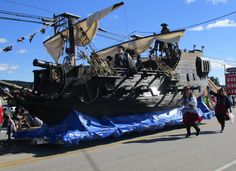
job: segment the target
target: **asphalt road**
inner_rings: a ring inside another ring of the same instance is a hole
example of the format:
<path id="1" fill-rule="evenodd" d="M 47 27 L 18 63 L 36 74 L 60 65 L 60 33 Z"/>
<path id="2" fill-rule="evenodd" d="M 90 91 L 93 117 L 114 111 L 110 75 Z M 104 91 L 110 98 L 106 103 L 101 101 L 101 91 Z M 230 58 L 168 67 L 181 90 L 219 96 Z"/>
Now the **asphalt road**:
<path id="1" fill-rule="evenodd" d="M 82 143 L 80 146 L 72 148 L 65 148 L 61 146 L 44 145 L 36 146 L 28 146 L 24 144 L 17 144 L 8 151 L 2 152 L 0 159 L 0 170 L 3 171 L 45 171 L 49 170 L 64 171 L 66 170 L 71 171 L 90 171 L 99 170 L 104 171 L 119 170 L 133 170 L 137 171 L 150 170 L 170 170 L 193 171 L 197 170 L 201 171 L 222 170 L 236 170 L 236 122 L 232 124 L 227 122 L 224 133 L 219 133 L 220 129 L 220 126 L 215 119 L 203 122 L 204 124 L 200 126 L 202 131 L 198 137 L 195 136 L 195 132 L 192 128 L 192 136 L 189 138 L 185 138 L 185 129 L 181 128 L 170 130 L 166 130 L 161 132 L 138 134 L 126 136 L 119 139 L 111 139 L 93 142 Z M 236 114 L 236 109 L 234 109 L 234 113 Z"/>

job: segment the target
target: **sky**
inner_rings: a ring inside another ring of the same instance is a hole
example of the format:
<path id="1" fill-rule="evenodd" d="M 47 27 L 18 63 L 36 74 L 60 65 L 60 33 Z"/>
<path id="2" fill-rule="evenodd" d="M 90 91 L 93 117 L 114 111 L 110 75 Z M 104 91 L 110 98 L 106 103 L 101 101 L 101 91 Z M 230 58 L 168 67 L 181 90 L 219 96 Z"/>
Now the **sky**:
<path id="1" fill-rule="evenodd" d="M 114 11 L 105 18 L 101 20 L 99 27 L 109 32 L 106 36 L 112 38 L 111 40 L 100 36 L 105 33 L 98 33 L 93 42 L 94 47 L 98 50 L 118 43 L 129 35 L 135 33 L 135 34 L 144 35 L 160 32 L 160 24 L 164 22 L 168 23 L 170 31 L 182 28 L 206 21 L 236 11 L 236 0 L 124 0 L 124 6 Z M 3 20 L 0 19 L 0 80 L 5 79 L 12 80 L 33 81 L 33 70 L 36 69 L 32 64 L 34 58 L 54 62 L 43 46 L 43 41 L 53 35 L 53 30 L 49 27 L 43 35 L 39 32 L 43 25 L 37 24 Z M 201 25 L 187 29 L 184 36 L 179 43 L 181 49 L 192 50 L 194 44 L 199 49 L 204 45 L 204 56 L 211 60 L 211 65 L 212 69 L 209 75 L 219 78 L 221 84 L 224 84 L 224 67 L 236 67 L 236 12 L 235 14 Z M 72 13 L 78 15 L 82 18 L 86 18 L 93 13 L 121 1 L 114 0 L 50 0 L 0 0 L 0 10 L 16 12 L 40 16 L 51 17 L 55 14 L 66 12 Z M 31 42 L 24 40 L 24 42 L 17 43 L 17 38 L 28 36 L 36 32 L 36 34 Z M 8 52 L 3 52 L 2 49 L 9 45 L 13 45 L 13 50 Z M 0 17 L 7 16 L 0 14 Z"/>

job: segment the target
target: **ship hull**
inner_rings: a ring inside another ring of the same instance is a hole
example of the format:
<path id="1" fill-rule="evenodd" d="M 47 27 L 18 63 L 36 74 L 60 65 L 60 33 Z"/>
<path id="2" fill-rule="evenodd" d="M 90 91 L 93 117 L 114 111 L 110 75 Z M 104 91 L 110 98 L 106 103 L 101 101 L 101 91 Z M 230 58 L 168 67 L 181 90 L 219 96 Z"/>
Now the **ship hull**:
<path id="1" fill-rule="evenodd" d="M 117 77 L 101 77 L 97 76 L 93 77 L 86 82 L 82 84 L 75 81 L 69 86 L 67 88 L 61 96 L 55 98 L 33 95 L 35 96 L 27 96 L 21 101 L 21 105 L 25 107 L 32 115 L 36 115 L 46 123 L 52 125 L 61 121 L 71 112 L 75 110 L 90 115 L 98 117 L 137 114 L 143 114 L 160 110 L 167 108 L 173 108 L 181 105 L 182 91 L 185 86 L 192 86 L 196 96 L 202 94 L 208 84 L 208 80 L 207 76 L 203 77 L 199 77 L 199 73 L 197 73 L 196 62 L 197 57 L 201 56 L 203 54 L 196 52 L 191 53 L 182 53 L 180 58 L 176 64 L 173 73 L 175 74 L 174 78 L 170 78 L 165 74 L 157 72 L 151 69 L 147 71 L 132 73 L 134 74 L 128 74 L 125 72 L 117 74 Z"/>

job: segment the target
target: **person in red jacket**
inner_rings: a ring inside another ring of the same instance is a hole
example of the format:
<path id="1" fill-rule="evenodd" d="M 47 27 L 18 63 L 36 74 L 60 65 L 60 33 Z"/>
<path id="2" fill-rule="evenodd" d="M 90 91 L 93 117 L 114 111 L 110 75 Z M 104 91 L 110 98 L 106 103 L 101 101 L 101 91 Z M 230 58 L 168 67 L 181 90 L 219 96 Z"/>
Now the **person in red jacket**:
<path id="1" fill-rule="evenodd" d="M 224 130 L 225 126 L 225 120 L 229 120 L 228 110 L 230 110 L 231 106 L 231 104 L 228 97 L 227 97 L 224 89 L 222 88 L 220 88 L 217 93 L 214 92 L 210 90 L 210 94 L 214 95 L 217 99 L 216 105 L 215 108 L 215 114 L 217 119 L 221 126 L 221 132 L 220 130 L 221 134 Z"/>

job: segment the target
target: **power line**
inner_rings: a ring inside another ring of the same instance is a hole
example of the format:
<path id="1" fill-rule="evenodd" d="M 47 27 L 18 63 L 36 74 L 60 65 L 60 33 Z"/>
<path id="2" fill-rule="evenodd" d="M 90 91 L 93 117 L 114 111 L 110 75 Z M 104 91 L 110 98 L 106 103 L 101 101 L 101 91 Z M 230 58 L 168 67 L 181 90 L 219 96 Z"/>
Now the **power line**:
<path id="1" fill-rule="evenodd" d="M 40 19 L 41 20 L 43 18 L 49 18 L 47 17 L 40 16 L 28 14 L 14 12 L 10 11 L 0 10 L 0 14 L 10 15 L 20 17 L 31 18 L 36 19 Z"/>
<path id="2" fill-rule="evenodd" d="M 236 11 L 231 12 L 229 13 L 215 18 L 205 21 L 195 24 L 188 26 L 182 28 L 186 29 L 196 27 L 200 25 L 208 23 L 219 19 L 224 18 L 228 16 L 232 15 L 236 13 Z"/>
<path id="3" fill-rule="evenodd" d="M 56 12 L 45 9 L 38 7 L 37 7 L 23 3 L 15 2 L 17 1 L 7 0 L 2 0 L 2 1 L 13 4 L 27 7 L 39 10 L 44 11 L 50 13 L 56 13 Z"/>
<path id="4" fill-rule="evenodd" d="M 234 12 L 231 12 L 221 16 L 208 20 L 201 22 L 191 25 L 183 27 L 176 29 L 175 30 L 187 29 L 199 26 L 205 24 L 210 23 L 210 22 L 218 20 L 226 17 L 232 15 L 236 14 L 236 11 L 232 11 Z M 134 31 L 134 32 L 147 34 L 151 33 L 155 33 L 152 31 L 153 32 L 147 31 Z"/>
<path id="5" fill-rule="evenodd" d="M 0 19 L 6 20 L 10 20 L 22 22 L 34 23 L 39 24 L 46 24 L 43 22 L 36 21 L 30 20 L 26 20 L 13 18 L 5 17 L 1 17 L 0 15 Z"/>

